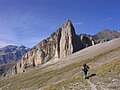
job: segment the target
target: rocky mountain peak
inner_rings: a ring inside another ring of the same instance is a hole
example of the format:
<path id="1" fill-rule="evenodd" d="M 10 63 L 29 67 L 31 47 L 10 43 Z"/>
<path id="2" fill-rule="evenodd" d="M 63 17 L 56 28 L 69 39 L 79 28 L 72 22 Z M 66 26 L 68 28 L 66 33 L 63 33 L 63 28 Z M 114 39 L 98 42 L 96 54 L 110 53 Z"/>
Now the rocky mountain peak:
<path id="1" fill-rule="evenodd" d="M 66 20 L 64 24 L 62 26 L 62 30 L 66 32 L 68 32 L 73 35 L 76 35 L 74 27 L 71 21 L 70 20 Z"/>
<path id="2" fill-rule="evenodd" d="M 72 25 L 72 21 L 70 20 L 66 20 L 64 24 L 63 25 L 67 26 L 68 25 Z"/>
<path id="3" fill-rule="evenodd" d="M 29 52 L 25 54 L 22 58 L 8 73 L 11 74 L 15 74 L 27 71 L 29 69 L 35 67 L 40 66 L 45 63 L 51 60 L 55 60 L 62 59 L 82 49 L 86 47 L 91 46 L 93 41 L 91 37 L 84 35 L 78 36 L 80 35 L 76 35 L 75 30 L 71 21 L 69 20 L 67 20 L 61 27 L 57 29 L 57 31 L 52 34 L 51 35 L 51 36 L 45 39 L 29 50 Z"/>

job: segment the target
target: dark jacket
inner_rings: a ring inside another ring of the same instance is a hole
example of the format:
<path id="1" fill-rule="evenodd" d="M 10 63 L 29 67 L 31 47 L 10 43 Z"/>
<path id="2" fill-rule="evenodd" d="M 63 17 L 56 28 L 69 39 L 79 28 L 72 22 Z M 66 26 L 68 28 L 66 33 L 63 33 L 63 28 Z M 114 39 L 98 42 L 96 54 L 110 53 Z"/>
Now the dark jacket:
<path id="1" fill-rule="evenodd" d="M 83 70 L 85 72 L 87 72 L 89 70 L 89 66 L 85 64 L 84 63 L 82 71 Z"/>

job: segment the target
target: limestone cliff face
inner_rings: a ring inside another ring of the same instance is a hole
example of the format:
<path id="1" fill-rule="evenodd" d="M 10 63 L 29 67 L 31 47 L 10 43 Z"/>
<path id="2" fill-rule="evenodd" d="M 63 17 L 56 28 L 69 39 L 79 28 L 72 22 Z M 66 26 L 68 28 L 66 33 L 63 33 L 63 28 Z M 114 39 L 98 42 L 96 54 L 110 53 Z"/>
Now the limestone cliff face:
<path id="1" fill-rule="evenodd" d="M 85 35 L 79 35 L 81 36 L 76 35 L 75 30 L 70 20 L 67 20 L 57 31 L 52 34 L 49 38 L 45 39 L 42 41 L 37 45 L 30 49 L 30 51 L 23 56 L 21 60 L 21 61 L 18 62 L 12 69 L 7 72 L 7 74 L 15 74 L 27 71 L 27 70 L 32 68 L 35 67 L 40 66 L 45 63 L 52 59 L 57 60 L 60 58 L 64 58 L 69 55 L 70 55 L 75 52 L 89 46 L 93 45 L 93 44 L 92 40 L 93 41 L 92 37 Z"/>
<path id="2" fill-rule="evenodd" d="M 77 38 L 77 36 L 75 32 L 75 30 L 71 22 L 72 21 L 67 20 L 69 21 L 64 22 L 66 23 L 62 26 L 61 34 L 60 45 L 60 59 L 62 57 L 66 57 L 66 56 L 71 54 L 75 52 L 76 50 L 75 51 L 76 47 L 79 48 L 81 48 L 79 47 L 81 46 L 76 44 L 78 43 L 79 42 L 79 45 L 81 43 L 80 42 L 80 41 L 76 42 Z"/>

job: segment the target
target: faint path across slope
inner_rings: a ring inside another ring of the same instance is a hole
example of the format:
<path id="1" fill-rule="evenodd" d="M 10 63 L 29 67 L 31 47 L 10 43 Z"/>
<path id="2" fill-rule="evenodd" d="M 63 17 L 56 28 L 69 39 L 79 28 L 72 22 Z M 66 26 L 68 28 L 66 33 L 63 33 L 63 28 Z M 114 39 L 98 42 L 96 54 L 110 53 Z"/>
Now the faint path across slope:
<path id="1" fill-rule="evenodd" d="M 96 84 L 95 86 L 94 84 L 89 81 L 91 80 L 87 80 L 87 81 L 89 84 L 91 88 L 91 90 L 97 90 L 96 88 Z"/>

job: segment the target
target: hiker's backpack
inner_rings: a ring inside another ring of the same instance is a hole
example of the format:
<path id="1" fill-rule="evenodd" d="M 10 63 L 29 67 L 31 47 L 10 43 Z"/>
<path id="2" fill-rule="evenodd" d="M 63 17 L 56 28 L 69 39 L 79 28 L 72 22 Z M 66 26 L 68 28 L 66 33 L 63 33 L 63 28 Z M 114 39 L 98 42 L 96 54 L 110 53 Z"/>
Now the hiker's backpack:
<path id="1" fill-rule="evenodd" d="M 85 73 L 86 72 L 89 70 L 89 67 L 86 65 L 83 65 Z"/>

